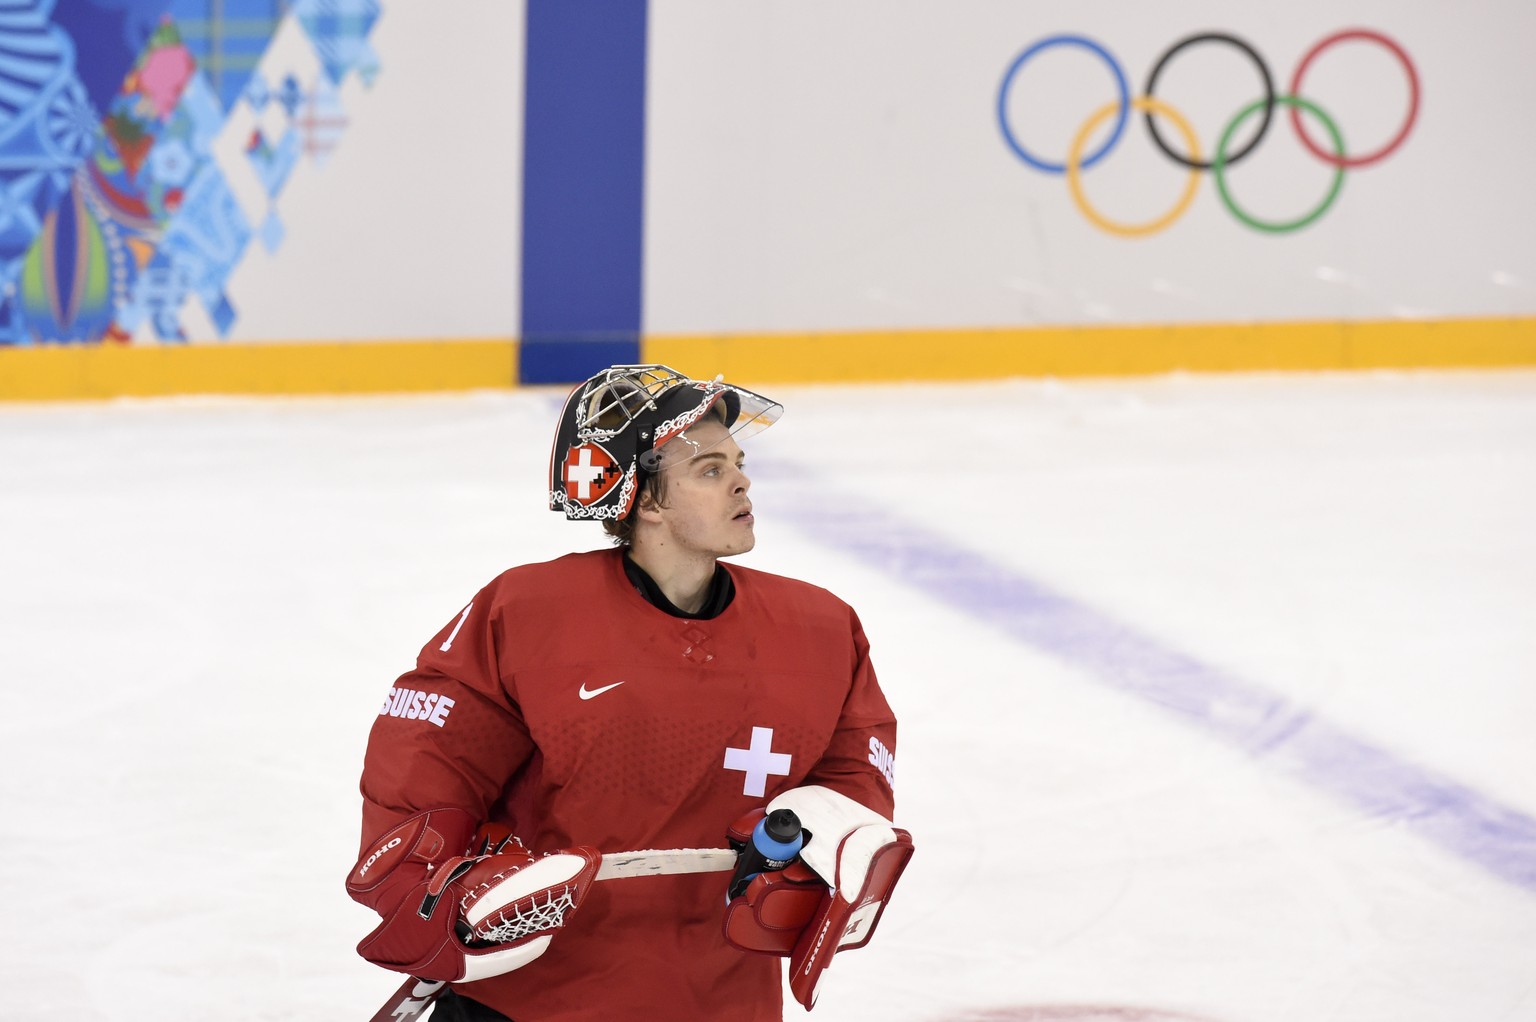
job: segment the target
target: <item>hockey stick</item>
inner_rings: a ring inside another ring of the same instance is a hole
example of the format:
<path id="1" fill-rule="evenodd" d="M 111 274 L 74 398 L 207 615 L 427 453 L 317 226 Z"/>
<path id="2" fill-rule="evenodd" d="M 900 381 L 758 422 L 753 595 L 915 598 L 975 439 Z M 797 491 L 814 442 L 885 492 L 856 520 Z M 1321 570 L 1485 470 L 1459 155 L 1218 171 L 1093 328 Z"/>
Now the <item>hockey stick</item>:
<path id="1" fill-rule="evenodd" d="M 431 981 L 409 976 L 399 989 L 392 995 L 372 1018 L 369 1022 L 402 1022 L 416 1018 L 432 1004 L 447 985 L 446 981 Z"/>
<path id="2" fill-rule="evenodd" d="M 670 875 L 726 871 L 735 868 L 739 854 L 733 849 L 706 849 L 653 849 L 602 854 L 601 863 L 594 879 L 598 881 L 655 875 Z"/>
<path id="3" fill-rule="evenodd" d="M 730 849 L 648 849 L 603 854 L 593 881 L 603 881 L 648 876 L 719 872 L 731 870 L 737 865 L 738 853 Z M 447 986 L 446 982 L 409 977 L 372 1018 L 369 1022 L 406 1022 L 419 1017 L 437 998 Z"/>

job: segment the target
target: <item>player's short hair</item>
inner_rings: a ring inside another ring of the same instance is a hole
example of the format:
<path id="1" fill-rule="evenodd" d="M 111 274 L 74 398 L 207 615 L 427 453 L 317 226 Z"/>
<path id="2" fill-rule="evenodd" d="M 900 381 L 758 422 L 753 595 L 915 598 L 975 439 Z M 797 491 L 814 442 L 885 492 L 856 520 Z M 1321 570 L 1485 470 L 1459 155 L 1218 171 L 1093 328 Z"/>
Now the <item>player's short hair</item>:
<path id="1" fill-rule="evenodd" d="M 646 472 L 642 474 L 636 501 L 638 507 L 648 506 L 666 507 L 667 477 L 664 472 Z M 619 546 L 629 546 L 632 542 L 637 518 L 633 515 L 627 515 L 621 519 L 604 519 L 601 524 L 605 533 Z M 724 406 L 717 404 L 708 410 L 708 414 L 723 424 L 727 424 L 727 411 Z"/>

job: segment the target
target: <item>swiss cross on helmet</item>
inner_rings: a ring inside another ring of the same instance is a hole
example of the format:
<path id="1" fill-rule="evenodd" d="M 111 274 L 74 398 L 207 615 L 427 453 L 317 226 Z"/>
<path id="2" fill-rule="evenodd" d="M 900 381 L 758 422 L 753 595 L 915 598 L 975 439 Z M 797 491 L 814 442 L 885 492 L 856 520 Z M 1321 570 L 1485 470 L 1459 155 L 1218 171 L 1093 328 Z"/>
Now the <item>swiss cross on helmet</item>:
<path id="1" fill-rule="evenodd" d="M 687 439 L 686 430 L 709 414 L 717 416 L 732 437 L 744 438 L 771 425 L 783 411 L 781 405 L 751 391 L 715 380 L 707 382 L 693 380 L 664 365 L 611 366 L 576 387 L 564 403 L 551 454 L 550 507 L 574 520 L 620 520 L 628 515 L 645 477 L 659 470 L 662 448 L 672 439 Z M 695 444 L 691 458 L 706 450 Z"/>

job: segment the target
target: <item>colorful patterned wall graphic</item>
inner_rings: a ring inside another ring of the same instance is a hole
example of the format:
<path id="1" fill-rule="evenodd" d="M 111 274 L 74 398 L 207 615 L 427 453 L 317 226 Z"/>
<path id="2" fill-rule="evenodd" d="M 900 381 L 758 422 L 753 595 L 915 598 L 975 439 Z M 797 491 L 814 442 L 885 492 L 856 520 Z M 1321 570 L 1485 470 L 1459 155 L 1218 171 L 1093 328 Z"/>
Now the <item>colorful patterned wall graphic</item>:
<path id="1" fill-rule="evenodd" d="M 276 201 L 300 160 L 323 165 L 347 124 L 338 88 L 350 73 L 371 85 L 379 66 L 368 39 L 381 10 L 376 0 L 0 0 L 0 345 L 186 340 L 190 302 L 223 338 L 238 317 L 225 286 L 253 239 L 274 252 L 285 236 Z"/>

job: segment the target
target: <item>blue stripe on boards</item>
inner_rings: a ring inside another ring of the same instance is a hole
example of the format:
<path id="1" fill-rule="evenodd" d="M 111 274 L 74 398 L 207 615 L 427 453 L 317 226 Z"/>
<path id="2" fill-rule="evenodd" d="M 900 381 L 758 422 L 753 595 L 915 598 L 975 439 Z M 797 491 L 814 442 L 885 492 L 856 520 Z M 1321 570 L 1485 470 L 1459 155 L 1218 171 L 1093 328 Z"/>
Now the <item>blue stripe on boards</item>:
<path id="1" fill-rule="evenodd" d="M 785 502 L 784 517 L 817 542 L 836 549 L 1106 683 L 1151 704 L 1373 818 L 1397 820 L 1415 834 L 1517 886 L 1536 891 L 1536 819 L 1402 759 L 1315 716 L 1280 695 L 1192 657 L 931 531 L 821 491 Z M 757 459 L 759 469 L 768 468 L 775 486 L 798 487 L 797 473 L 780 464 L 765 466 Z"/>
<path id="2" fill-rule="evenodd" d="M 574 382 L 610 364 L 638 362 L 641 313 L 645 83 L 648 3 L 644 0 L 527 0 L 521 271 L 520 378 L 523 383 Z"/>

